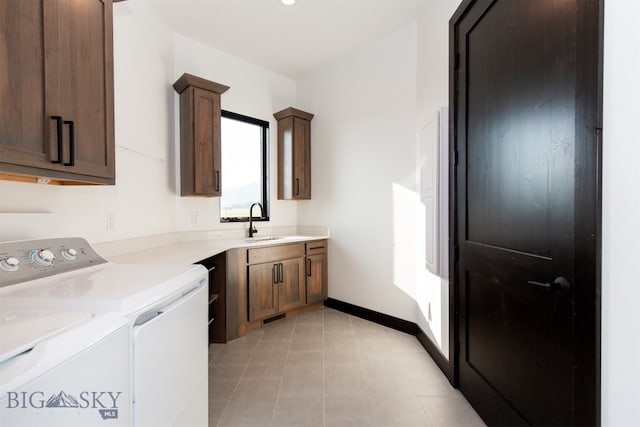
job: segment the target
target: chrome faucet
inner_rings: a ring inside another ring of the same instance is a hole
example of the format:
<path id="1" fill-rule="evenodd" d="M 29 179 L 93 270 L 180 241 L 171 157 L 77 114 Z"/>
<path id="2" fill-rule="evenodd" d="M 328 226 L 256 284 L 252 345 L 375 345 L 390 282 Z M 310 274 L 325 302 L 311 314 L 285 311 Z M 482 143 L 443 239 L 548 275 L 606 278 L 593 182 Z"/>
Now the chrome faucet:
<path id="1" fill-rule="evenodd" d="M 253 209 L 255 205 L 259 206 L 261 215 L 260 218 L 264 217 L 264 215 L 263 206 L 259 203 L 254 203 L 250 206 L 249 219 L 249 238 L 252 238 L 254 234 L 258 232 L 257 229 L 254 228 L 253 223 Z"/>

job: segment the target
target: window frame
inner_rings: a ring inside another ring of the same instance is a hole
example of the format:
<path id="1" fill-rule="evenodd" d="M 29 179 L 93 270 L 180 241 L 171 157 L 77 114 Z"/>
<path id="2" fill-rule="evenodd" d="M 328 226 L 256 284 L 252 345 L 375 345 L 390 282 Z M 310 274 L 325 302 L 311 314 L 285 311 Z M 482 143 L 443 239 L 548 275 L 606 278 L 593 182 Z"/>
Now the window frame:
<path id="1" fill-rule="evenodd" d="M 269 138 L 270 122 L 226 110 L 221 110 L 221 118 L 225 118 L 259 126 L 262 128 L 262 145 L 261 149 L 262 159 L 262 199 L 260 202 L 263 208 L 263 218 L 253 217 L 254 222 L 270 220 L 269 211 L 270 213 L 269 198 Z M 243 217 L 222 217 L 222 203 L 220 203 L 220 223 L 226 223 L 249 222 L 249 216 Z M 221 145 L 224 144 L 223 135 L 221 138 Z M 224 174 L 224 165 L 222 165 L 222 170 Z"/>

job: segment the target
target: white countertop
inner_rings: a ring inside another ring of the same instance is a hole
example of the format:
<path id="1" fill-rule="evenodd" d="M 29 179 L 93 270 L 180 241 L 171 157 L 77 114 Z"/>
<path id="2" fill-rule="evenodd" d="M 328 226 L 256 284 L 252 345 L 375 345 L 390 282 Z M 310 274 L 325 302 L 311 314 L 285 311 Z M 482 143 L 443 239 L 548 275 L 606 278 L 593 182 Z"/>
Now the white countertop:
<path id="1" fill-rule="evenodd" d="M 192 264 L 228 250 L 236 248 L 259 247 L 315 240 L 329 239 L 329 230 L 325 227 L 283 227 L 263 230 L 256 236 L 259 240 L 268 236 L 278 236 L 278 240 L 261 240 L 250 242 L 235 230 L 223 231 L 195 231 L 179 232 L 148 236 L 117 241 L 94 243 L 93 246 L 99 254 L 114 263 L 131 264 Z"/>

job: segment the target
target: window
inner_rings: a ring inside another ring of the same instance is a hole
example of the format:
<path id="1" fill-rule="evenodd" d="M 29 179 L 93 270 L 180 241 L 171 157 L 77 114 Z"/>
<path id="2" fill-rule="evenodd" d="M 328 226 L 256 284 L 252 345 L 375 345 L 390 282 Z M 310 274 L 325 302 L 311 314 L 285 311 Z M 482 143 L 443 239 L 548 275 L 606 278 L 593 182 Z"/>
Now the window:
<path id="1" fill-rule="evenodd" d="M 222 184 L 222 195 L 220 199 L 220 214 L 221 222 L 236 222 L 249 220 L 249 211 L 251 204 L 258 202 L 263 206 L 263 221 L 269 220 L 268 207 L 268 144 L 269 122 L 222 110 L 221 115 L 221 167 L 223 175 Z M 254 208 L 254 217 L 260 217 L 260 208 Z"/>

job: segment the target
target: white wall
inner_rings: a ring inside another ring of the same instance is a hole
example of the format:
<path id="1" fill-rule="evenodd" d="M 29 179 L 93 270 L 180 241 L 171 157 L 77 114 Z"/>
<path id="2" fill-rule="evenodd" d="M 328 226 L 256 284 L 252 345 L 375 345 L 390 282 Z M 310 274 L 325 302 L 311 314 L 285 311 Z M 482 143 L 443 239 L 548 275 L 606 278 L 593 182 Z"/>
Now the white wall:
<path id="1" fill-rule="evenodd" d="M 637 270 L 640 236 L 640 173 L 638 167 L 640 156 L 640 130 L 638 123 L 640 112 L 640 2 L 633 0 L 605 0 L 603 164 L 603 226 L 602 259 L 602 426 L 624 426 L 637 425 L 640 419 L 640 322 L 637 315 L 640 307 L 640 283 Z"/>
<path id="2" fill-rule="evenodd" d="M 298 106 L 316 115 L 312 122 L 312 200 L 298 203 L 298 222 L 302 224 L 328 224 L 332 235 L 329 253 L 329 296 L 415 322 L 416 241 L 411 231 L 416 225 L 414 208 L 419 199 L 416 190 L 415 150 L 417 43 L 417 27 L 415 23 L 403 27 L 382 38 L 374 40 L 333 64 L 320 69 L 298 82 Z"/>
<path id="3" fill-rule="evenodd" d="M 137 0 L 114 4 L 114 74 L 116 165 L 116 186 L 61 187 L 4 181 L 0 181 L 0 241 L 75 235 L 97 242 L 190 229 L 243 228 L 245 224 L 226 225 L 219 224 L 218 198 L 184 198 L 177 196 L 177 183 L 176 153 L 178 137 L 178 97 L 171 85 L 185 71 L 231 86 L 222 99 L 223 108 L 271 121 L 271 176 L 275 177 L 275 124 L 272 113 L 295 103 L 296 89 L 294 81 L 172 33 L 150 0 Z M 271 182 L 272 206 L 270 226 L 296 225 L 295 202 L 275 202 L 275 178 Z M 192 212 L 197 212 L 197 222 L 192 223 Z M 107 229 L 108 216 L 112 225 L 111 230 Z"/>
<path id="4" fill-rule="evenodd" d="M 449 47 L 448 42 L 449 20 L 458 6 L 459 1 L 433 1 L 418 22 L 418 30 L 417 117 L 417 133 L 432 119 L 435 112 L 442 106 L 448 106 L 448 67 Z M 422 268 L 417 284 L 417 322 L 420 327 L 429 337 L 445 358 L 449 359 L 449 281 L 436 276 Z M 440 237 L 448 240 L 448 235 Z M 449 145 L 445 141 L 445 147 Z"/>
<path id="5" fill-rule="evenodd" d="M 333 64 L 320 69 L 298 82 L 298 104 L 316 115 L 312 123 L 312 201 L 298 203 L 298 223 L 328 224 L 332 232 L 330 251 L 330 297 L 345 301 L 418 323 L 443 353 L 448 358 L 448 283 L 424 269 L 424 210 L 418 192 L 417 144 L 419 131 L 440 107 L 448 104 L 448 20 L 457 6 L 455 1 L 433 1 L 419 21 L 371 42 Z"/>

